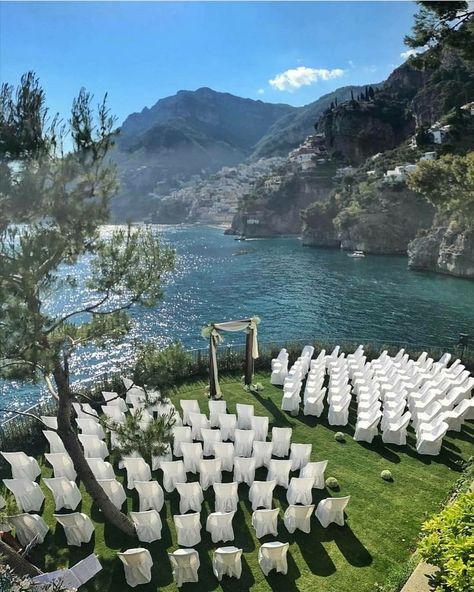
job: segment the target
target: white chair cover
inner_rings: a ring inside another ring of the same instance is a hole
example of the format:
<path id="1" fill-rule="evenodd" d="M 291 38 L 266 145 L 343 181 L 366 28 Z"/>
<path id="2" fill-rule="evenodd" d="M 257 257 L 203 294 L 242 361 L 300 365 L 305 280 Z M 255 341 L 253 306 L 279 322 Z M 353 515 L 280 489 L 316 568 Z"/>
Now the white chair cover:
<path id="1" fill-rule="evenodd" d="M 140 513 L 150 510 L 155 510 L 160 512 L 164 503 L 164 495 L 163 490 L 160 485 L 156 480 L 144 481 L 139 481 L 134 481 L 134 486 L 139 496 L 139 509 Z"/>
<path id="2" fill-rule="evenodd" d="M 281 458 L 289 455 L 289 451 L 292 432 L 292 428 L 282 428 L 274 427 L 272 429 L 273 455 Z"/>
<path id="3" fill-rule="evenodd" d="M 284 514 L 284 524 L 289 533 L 293 533 L 297 530 L 300 530 L 305 533 L 309 533 L 311 529 L 311 518 L 315 507 L 313 503 L 309 505 L 289 505 Z"/>
<path id="4" fill-rule="evenodd" d="M 220 429 L 201 428 L 201 433 L 203 440 L 203 456 L 214 456 L 214 444 L 217 442 L 221 442 L 221 434 Z"/>
<path id="5" fill-rule="evenodd" d="M 75 412 L 77 417 L 87 419 L 89 418 L 98 421 L 98 412 L 93 409 L 89 403 L 78 403 L 76 402 L 71 404 Z"/>
<path id="6" fill-rule="evenodd" d="M 382 411 L 376 411 L 373 415 L 369 415 L 367 419 L 358 419 L 356 423 L 356 427 L 354 435 L 354 440 L 359 441 L 364 441 L 370 443 L 372 442 L 374 437 L 378 434 L 378 426 L 380 422 L 382 415 Z"/>
<path id="7" fill-rule="evenodd" d="M 102 394 L 106 402 L 107 406 L 111 406 L 118 407 L 121 412 L 126 413 L 128 412 L 128 408 L 126 403 L 124 399 L 115 392 L 102 391 Z"/>
<path id="8" fill-rule="evenodd" d="M 349 406 L 351 401 L 351 396 L 347 395 L 339 402 L 335 403 L 331 403 L 329 407 L 328 418 L 328 423 L 331 425 L 340 425 L 342 426 L 347 425 L 348 421 Z"/>
<path id="9" fill-rule="evenodd" d="M 291 446 L 290 459 L 292 462 L 291 470 L 295 471 L 305 466 L 309 462 L 312 450 L 312 444 L 292 443 Z"/>
<path id="10" fill-rule="evenodd" d="M 35 545 L 43 543 L 45 537 L 49 530 L 44 520 L 41 516 L 24 513 L 19 515 L 9 517 L 8 520 L 11 525 L 15 528 L 16 536 L 23 548 L 29 545 Z"/>
<path id="11" fill-rule="evenodd" d="M 234 540 L 234 534 L 232 524 L 232 522 L 235 512 L 215 512 L 208 515 L 206 525 L 206 529 L 211 535 L 212 542 L 215 543 L 220 541 L 225 542 Z"/>
<path id="12" fill-rule="evenodd" d="M 187 426 L 174 426 L 173 429 L 174 442 L 173 447 L 173 453 L 175 457 L 182 457 L 183 455 L 181 445 L 184 442 L 192 443 L 191 427 Z"/>
<path id="13" fill-rule="evenodd" d="M 211 459 L 201 460 L 199 468 L 200 476 L 200 484 L 204 492 L 214 483 L 218 483 L 222 481 L 221 464 L 221 458 Z"/>
<path id="14" fill-rule="evenodd" d="M 254 441 L 260 441 L 265 442 L 268 434 L 269 422 L 269 418 L 265 416 L 255 416 L 251 418 L 251 428 L 254 432 Z"/>
<path id="15" fill-rule="evenodd" d="M 124 566 L 125 578 L 129 586 L 134 587 L 140 584 L 150 583 L 151 579 L 151 568 L 153 564 L 150 552 L 146 549 L 142 548 L 134 548 L 117 554 Z"/>
<path id="16" fill-rule="evenodd" d="M 33 481 L 25 479 L 3 479 L 4 485 L 13 493 L 18 507 L 23 512 L 40 512 L 45 497 L 39 485 Z"/>
<path id="17" fill-rule="evenodd" d="M 221 459 L 222 463 L 222 471 L 233 471 L 235 453 L 234 452 L 234 444 L 231 442 L 216 442 L 213 447 L 214 449 L 214 456 Z"/>
<path id="18" fill-rule="evenodd" d="M 60 523 L 64 530 L 68 546 L 80 546 L 84 543 L 88 543 L 90 540 L 94 531 L 94 527 L 89 517 L 85 513 L 74 512 L 76 513 L 64 514 L 54 514 L 55 519 Z"/>
<path id="19" fill-rule="evenodd" d="M 411 418 L 411 414 L 407 411 L 404 415 L 397 420 L 393 422 L 388 423 L 385 428 L 382 434 L 382 439 L 384 443 L 390 443 L 400 445 L 405 445 L 406 443 L 407 428 Z"/>
<path id="20" fill-rule="evenodd" d="M 75 510 L 81 501 L 82 499 L 81 494 L 75 482 L 69 480 L 64 477 L 43 479 L 44 483 L 52 493 L 55 503 L 55 510 L 57 511 L 63 508 Z"/>
<path id="21" fill-rule="evenodd" d="M 253 448 L 252 455 L 255 460 L 257 469 L 263 466 L 268 467 L 269 463 L 271 459 L 273 448 L 273 442 L 269 442 L 257 441 L 254 440 L 253 444 Z"/>
<path id="22" fill-rule="evenodd" d="M 76 418 L 76 423 L 82 434 L 87 435 L 96 435 L 100 439 L 104 439 L 105 437 L 104 431 L 101 425 L 91 418 Z"/>
<path id="23" fill-rule="evenodd" d="M 195 413 L 199 414 L 200 410 L 199 405 L 197 400 L 193 400 L 181 399 L 180 401 L 180 405 L 183 413 L 182 418 L 183 425 L 191 425 L 190 420 L 190 416 L 189 418 L 190 413 Z"/>
<path id="24" fill-rule="evenodd" d="M 120 510 L 127 498 L 125 491 L 121 483 L 115 479 L 108 479 L 104 480 L 97 480 L 99 484 L 102 488 L 113 504 Z"/>
<path id="25" fill-rule="evenodd" d="M 100 458 L 104 459 L 109 456 L 109 452 L 105 442 L 97 437 L 96 435 L 90 435 L 78 434 L 78 438 L 84 449 L 84 454 L 86 458 Z"/>
<path id="26" fill-rule="evenodd" d="M 226 441 L 229 440 L 234 441 L 234 436 L 237 423 L 237 416 L 234 414 L 219 414 L 218 418 L 221 432 L 222 441 Z"/>
<path id="27" fill-rule="evenodd" d="M 162 455 L 156 456 L 152 456 L 152 471 L 158 470 L 161 466 L 162 462 L 168 462 L 172 461 L 173 457 L 171 449 L 171 444 L 167 444 L 165 451 Z"/>
<path id="28" fill-rule="evenodd" d="M 48 463 L 53 467 L 53 471 L 54 477 L 65 477 L 70 480 L 74 481 L 77 476 L 72 460 L 67 453 L 45 453 L 45 458 Z"/>
<path id="29" fill-rule="evenodd" d="M 232 512 L 237 510 L 239 500 L 238 493 L 238 482 L 231 482 L 229 483 L 214 483 L 213 487 L 215 495 L 215 512 Z"/>
<path id="30" fill-rule="evenodd" d="M 41 421 L 49 428 L 53 431 L 58 429 L 58 424 L 57 417 L 55 416 L 40 416 Z"/>
<path id="31" fill-rule="evenodd" d="M 252 504 L 252 508 L 254 511 L 258 508 L 262 508 L 271 509 L 272 505 L 274 488 L 277 485 L 275 480 L 267 481 L 254 481 L 251 486 L 249 492 L 249 500 Z"/>
<path id="32" fill-rule="evenodd" d="M 41 474 L 41 470 L 35 458 L 28 456 L 23 452 L 2 452 L 1 454 L 10 465 L 11 467 L 13 479 L 24 479 L 33 481 Z"/>
<path id="33" fill-rule="evenodd" d="M 204 499 L 202 488 L 199 482 L 188 482 L 186 483 L 176 483 L 176 488 L 180 496 L 180 501 L 179 510 L 182 515 L 191 510 L 194 512 L 200 512 L 202 503 Z"/>
<path id="34" fill-rule="evenodd" d="M 312 477 L 301 478 L 292 477 L 287 492 L 287 499 L 288 503 L 293 505 L 297 504 L 308 505 L 312 503 L 312 491 L 314 480 Z"/>
<path id="35" fill-rule="evenodd" d="M 341 526 L 344 526 L 344 510 L 350 499 L 350 495 L 345 497 L 337 498 L 328 498 L 319 502 L 315 514 L 322 526 L 326 528 L 329 524 L 333 522 Z"/>
<path id="36" fill-rule="evenodd" d="M 177 587 L 181 587 L 185 583 L 189 583 L 198 582 L 198 570 L 200 566 L 200 562 L 198 552 L 193 549 L 177 549 L 174 553 L 170 553 L 169 557 Z"/>
<path id="37" fill-rule="evenodd" d="M 47 440 L 49 444 L 50 449 L 50 453 L 67 453 L 67 452 L 61 439 L 57 433 L 53 431 L 49 430 L 43 430 L 43 433 Z"/>
<path id="38" fill-rule="evenodd" d="M 176 483 L 183 483 L 187 482 L 187 478 L 183 461 L 169 461 L 161 463 L 161 468 L 163 471 L 163 487 L 168 493 L 173 491 L 176 487 Z"/>
<path id="39" fill-rule="evenodd" d="M 189 420 L 191 424 L 192 432 L 192 436 L 193 440 L 198 440 L 202 441 L 202 429 L 210 428 L 210 424 L 205 414 L 199 413 L 189 413 Z"/>
<path id="40" fill-rule="evenodd" d="M 277 485 L 279 485 L 288 489 L 289 473 L 291 469 L 292 461 L 290 460 L 279 460 L 271 459 L 267 476 L 267 481 L 275 480 Z"/>
<path id="41" fill-rule="evenodd" d="M 162 522 L 159 513 L 154 509 L 136 512 L 132 511 L 130 515 L 136 529 L 138 541 L 150 543 L 161 539 Z"/>
<path id="42" fill-rule="evenodd" d="M 233 546 L 219 547 L 214 551 L 213 560 L 213 571 L 218 580 L 221 581 L 223 576 L 226 575 L 230 577 L 235 577 L 239 579 L 241 577 L 242 567 L 241 557 L 242 555 L 242 549 L 239 549 Z"/>
<path id="43" fill-rule="evenodd" d="M 445 422 L 441 422 L 434 427 L 427 424 L 422 424 L 422 426 L 427 426 L 427 428 L 421 432 L 417 439 L 416 448 L 418 453 L 426 455 L 437 456 L 440 452 L 443 439 L 450 426 Z"/>
<path id="44" fill-rule="evenodd" d="M 127 457 L 123 459 L 123 465 L 127 472 L 127 489 L 135 489 L 135 481 L 147 481 L 151 480 L 151 470 L 149 466 L 142 457 Z"/>
<path id="45" fill-rule="evenodd" d="M 279 508 L 274 509 L 265 509 L 255 510 L 252 515 L 252 524 L 255 529 L 257 538 L 272 534 L 274 536 L 278 536 L 278 520 Z"/>
<path id="46" fill-rule="evenodd" d="M 220 427 L 219 415 L 227 413 L 227 408 L 225 400 L 209 400 L 208 404 L 209 410 L 209 417 L 211 429 L 213 427 Z"/>
<path id="47" fill-rule="evenodd" d="M 286 574 L 288 569 L 287 562 L 287 554 L 289 546 L 289 543 L 283 543 L 276 541 L 273 542 L 262 544 L 259 550 L 258 558 L 259 564 L 264 574 L 267 576 L 269 572 L 273 569 L 280 573 Z"/>
<path id="48" fill-rule="evenodd" d="M 326 469 L 328 462 L 326 459 L 325 461 L 311 462 L 307 463 L 304 467 L 301 468 L 299 475 L 301 478 L 305 478 L 310 477 L 313 479 L 313 488 L 321 489 L 325 489 L 325 478 L 324 473 Z"/>
<path id="49" fill-rule="evenodd" d="M 87 458 L 86 460 L 88 464 L 96 479 L 115 479 L 115 475 L 114 470 L 111 463 L 105 461 L 101 458 Z"/>
<path id="50" fill-rule="evenodd" d="M 175 515 L 173 517 L 177 534 L 177 539 L 178 545 L 182 545 L 186 547 L 192 547 L 198 544 L 201 540 L 201 532 L 200 513 L 193 513 L 193 514 Z"/>
<path id="51" fill-rule="evenodd" d="M 195 473 L 199 472 L 199 464 L 203 457 L 203 448 L 201 443 L 195 443 L 181 442 L 181 448 L 182 452 L 185 471 Z"/>
<path id="52" fill-rule="evenodd" d="M 249 486 L 253 483 L 255 476 L 255 459 L 251 457 L 251 458 L 240 457 L 236 456 L 234 459 L 234 467 L 233 480 L 238 483 L 244 482 Z"/>
<path id="53" fill-rule="evenodd" d="M 246 457 L 250 457 L 252 454 L 252 447 L 254 439 L 254 431 L 250 429 L 236 429 L 235 432 L 234 448 L 234 452 L 235 456 Z"/>
<path id="54" fill-rule="evenodd" d="M 254 405 L 236 403 L 237 425 L 238 429 L 251 429 L 251 419 L 254 415 Z"/>

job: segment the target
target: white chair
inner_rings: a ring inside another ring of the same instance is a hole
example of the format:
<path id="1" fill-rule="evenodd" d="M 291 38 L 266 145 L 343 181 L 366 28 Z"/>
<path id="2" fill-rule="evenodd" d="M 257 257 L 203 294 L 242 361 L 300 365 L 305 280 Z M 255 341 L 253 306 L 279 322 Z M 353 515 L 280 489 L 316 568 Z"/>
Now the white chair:
<path id="1" fill-rule="evenodd" d="M 175 515 L 173 517 L 177 534 L 177 539 L 178 545 L 182 545 L 186 547 L 192 547 L 198 544 L 201 540 L 201 532 L 200 513 L 193 513 L 193 514 Z"/>
<path id="2" fill-rule="evenodd" d="M 234 467 L 233 480 L 238 483 L 244 482 L 249 486 L 253 483 L 255 476 L 255 459 L 251 457 L 250 458 L 244 457 L 234 457 Z"/>
<path id="3" fill-rule="evenodd" d="M 102 394 L 107 405 L 107 406 L 111 406 L 118 407 L 121 412 L 126 413 L 128 412 L 128 408 L 126 403 L 124 399 L 119 395 L 116 392 L 102 391 Z"/>
<path id="4" fill-rule="evenodd" d="M 202 436 L 202 429 L 209 429 L 210 425 L 209 421 L 205 414 L 199 413 L 193 413 L 193 412 L 189 414 L 189 420 L 191 424 L 192 432 L 192 436 L 193 440 L 198 440 L 202 441 L 203 437 Z"/>
<path id="5" fill-rule="evenodd" d="M 199 414 L 200 410 L 199 405 L 197 400 L 191 400 L 181 399 L 180 404 L 183 414 L 182 419 L 183 425 L 191 425 L 190 420 L 190 416 L 189 418 L 190 413 L 194 413 Z"/>
<path id="6" fill-rule="evenodd" d="M 220 582 L 225 574 L 230 577 L 235 577 L 239 579 L 241 577 L 242 567 L 241 557 L 242 555 L 242 549 L 239 549 L 233 546 L 219 547 L 214 551 L 213 560 L 212 562 L 214 574 Z"/>
<path id="7" fill-rule="evenodd" d="M 41 421 L 46 425 L 49 429 L 54 431 L 58 429 L 58 421 L 56 416 L 40 416 Z"/>
<path id="8" fill-rule="evenodd" d="M 256 510 L 259 508 L 271 509 L 273 500 L 273 494 L 276 484 L 276 480 L 266 481 L 253 481 L 253 482 L 249 490 L 249 500 L 252 505 L 252 510 Z"/>
<path id="9" fill-rule="evenodd" d="M 218 414 L 219 422 L 221 433 L 222 441 L 226 441 L 229 440 L 234 441 L 234 436 L 237 423 L 237 416 L 234 414 Z"/>
<path id="10" fill-rule="evenodd" d="M 81 494 L 75 482 L 69 480 L 64 477 L 43 479 L 44 483 L 52 493 L 55 503 L 55 510 L 57 511 L 63 508 L 73 510 L 77 508 L 82 499 Z"/>
<path id="11" fill-rule="evenodd" d="M 449 424 L 443 421 L 433 427 L 428 424 L 421 424 L 420 428 L 427 427 L 421 431 L 417 439 L 416 448 L 417 452 L 420 454 L 436 456 L 440 453 L 443 439 L 449 428 Z"/>
<path id="12" fill-rule="evenodd" d="M 180 497 L 180 501 L 179 510 L 182 515 L 191 510 L 194 512 L 200 512 L 203 500 L 204 500 L 203 492 L 199 482 L 187 482 L 185 483 L 176 483 L 176 489 Z"/>
<path id="13" fill-rule="evenodd" d="M 235 513 L 233 510 L 232 512 L 215 512 L 208 515 L 206 523 L 206 529 L 211 535 L 212 542 L 215 543 L 220 541 L 225 542 L 234 540 L 234 534 L 232 525 L 232 521 Z"/>
<path id="14" fill-rule="evenodd" d="M 135 512 L 133 510 L 130 515 L 136 530 L 138 540 L 142 542 L 150 543 L 161 539 L 162 523 L 161 518 L 157 510 L 151 508 L 151 510 Z"/>
<path id="15" fill-rule="evenodd" d="M 257 539 L 267 535 L 278 536 L 278 522 L 279 508 L 274 509 L 263 509 L 255 510 L 252 515 L 252 524 L 255 529 Z"/>
<path id="16" fill-rule="evenodd" d="M 291 470 L 294 471 L 299 469 L 306 465 L 309 462 L 312 450 L 312 444 L 291 443 L 291 447 L 290 456 L 290 460 L 292 461 Z"/>
<path id="17" fill-rule="evenodd" d="M 328 413 L 328 421 L 329 425 L 340 425 L 342 426 L 347 425 L 348 421 L 349 408 L 351 401 L 350 395 L 347 395 L 344 399 L 339 402 L 330 405 Z"/>
<path id="18" fill-rule="evenodd" d="M 326 394 L 326 388 L 322 388 L 307 396 L 304 400 L 304 407 L 303 411 L 304 415 L 308 415 L 313 416 L 320 417 L 324 410 L 324 401 Z"/>
<path id="19" fill-rule="evenodd" d="M 8 521 L 15 529 L 16 533 L 16 537 L 22 546 L 25 547 L 43 543 L 45 536 L 50 531 L 44 520 L 41 516 L 25 513 L 18 515 L 8 517 Z"/>
<path id="20" fill-rule="evenodd" d="M 326 528 L 329 524 L 334 522 L 340 526 L 344 526 L 344 510 L 350 500 L 350 496 L 344 496 L 346 497 L 334 498 L 328 498 L 320 501 L 316 509 L 315 514 L 322 526 Z"/>
<path id="21" fill-rule="evenodd" d="M 115 474 L 111 463 L 107 462 L 100 458 L 87 458 L 86 460 L 88 464 L 96 479 L 115 479 Z"/>
<path id="22" fill-rule="evenodd" d="M 58 523 L 63 527 L 68 545 L 76 546 L 80 546 L 84 543 L 88 543 L 90 540 L 94 531 L 94 527 L 89 517 L 83 513 L 76 512 L 68 514 L 53 514 Z"/>
<path id="23" fill-rule="evenodd" d="M 288 374 L 288 365 L 289 357 L 288 353 L 286 349 L 282 349 L 279 353 L 277 357 L 271 360 L 271 367 L 272 371 L 271 376 L 271 384 L 276 385 L 283 385 L 284 381 Z"/>
<path id="24" fill-rule="evenodd" d="M 281 458 L 289 455 L 290 442 L 292 435 L 292 428 L 282 428 L 274 427 L 272 429 L 273 455 Z"/>
<path id="25" fill-rule="evenodd" d="M 168 444 L 165 448 L 165 449 L 164 453 L 158 456 L 152 456 L 152 471 L 154 471 L 160 469 L 161 467 L 162 462 L 168 462 L 172 461 L 173 457 L 171 449 L 171 444 Z"/>
<path id="26" fill-rule="evenodd" d="M 215 459 L 211 459 L 201 460 L 199 468 L 200 476 L 200 484 L 204 492 L 214 483 L 218 483 L 222 481 L 221 465 L 221 461 L 220 457 Z"/>
<path id="27" fill-rule="evenodd" d="M 277 460 L 273 459 L 270 461 L 269 468 L 267 478 L 268 481 L 275 480 L 277 485 L 279 485 L 288 489 L 289 473 L 291 469 L 292 461 L 290 460 Z"/>
<path id="28" fill-rule="evenodd" d="M 87 435 L 96 435 L 100 439 L 105 439 L 105 434 L 102 426 L 93 419 L 89 418 L 86 419 L 82 418 L 76 418 L 76 423 L 82 434 Z"/>
<path id="29" fill-rule="evenodd" d="M 221 442 L 221 434 L 220 429 L 201 428 L 201 432 L 203 440 L 203 456 L 214 456 L 214 444 L 217 442 Z"/>
<path id="30" fill-rule="evenodd" d="M 173 491 L 176 487 L 176 483 L 183 483 L 187 482 L 187 478 L 183 461 L 167 461 L 161 463 L 161 468 L 163 472 L 163 486 L 165 490 L 169 493 Z"/>
<path id="31" fill-rule="evenodd" d="M 97 480 L 99 484 L 102 488 L 113 504 L 120 510 L 127 498 L 125 491 L 121 483 L 115 479 L 108 479 L 104 480 Z"/>
<path id="32" fill-rule="evenodd" d="M 382 412 L 378 411 L 375 415 L 367 419 L 360 420 L 358 419 L 356 423 L 356 427 L 353 439 L 357 441 L 362 441 L 370 443 L 372 442 L 374 437 L 378 434 L 378 426 L 380 422 L 382 416 Z"/>
<path id="33" fill-rule="evenodd" d="M 173 453 L 175 457 L 181 457 L 183 456 L 181 444 L 184 442 L 188 443 L 192 443 L 192 438 L 191 427 L 187 426 L 173 426 L 173 435 L 174 439 L 173 448 Z"/>
<path id="34" fill-rule="evenodd" d="M 284 386 L 284 390 L 282 400 L 281 409 L 294 415 L 298 414 L 301 401 L 301 394 L 302 381 L 298 381 Z"/>
<path id="35" fill-rule="evenodd" d="M 231 442 L 215 442 L 213 447 L 214 449 L 214 456 L 221 459 L 222 463 L 222 471 L 233 471 L 235 453 L 234 452 L 234 444 Z"/>
<path id="36" fill-rule="evenodd" d="M 101 410 L 106 419 L 109 422 L 113 424 L 124 424 L 126 421 L 126 417 L 125 413 L 121 410 L 119 406 L 113 405 L 101 405 Z"/>
<path id="37" fill-rule="evenodd" d="M 304 467 L 301 468 L 299 475 L 302 478 L 309 478 L 309 477 L 313 479 L 313 488 L 321 489 L 325 489 L 325 478 L 324 473 L 328 463 L 327 459 L 326 461 L 311 462 L 307 463 Z"/>
<path id="38" fill-rule="evenodd" d="M 61 439 L 57 433 L 53 431 L 49 430 L 42 430 L 43 433 L 49 444 L 50 449 L 50 453 L 67 453 L 67 452 Z"/>
<path id="39" fill-rule="evenodd" d="M 311 529 L 311 518 L 315 507 L 313 503 L 308 505 L 289 505 L 284 514 L 284 524 L 289 533 L 293 533 L 297 530 L 300 530 L 305 533 L 309 533 Z"/>
<path id="40" fill-rule="evenodd" d="M 258 561 L 263 573 L 267 576 L 272 569 L 274 569 L 280 573 L 286 574 L 288 569 L 287 562 L 287 554 L 289 547 L 289 543 L 283 543 L 276 541 L 273 542 L 262 544 L 259 550 L 258 557 Z"/>
<path id="41" fill-rule="evenodd" d="M 136 395 L 140 396 L 144 399 L 146 399 L 146 394 L 143 388 L 137 385 L 135 385 L 134 381 L 126 377 L 122 377 L 122 381 L 124 386 L 126 390 L 126 397 L 125 399 L 127 404 L 131 404 L 130 395 Z"/>
<path id="42" fill-rule="evenodd" d="M 293 505 L 297 504 L 308 505 L 312 503 L 312 490 L 314 482 L 314 479 L 310 477 L 292 477 L 287 492 L 287 499 L 288 503 Z"/>
<path id="43" fill-rule="evenodd" d="M 135 489 L 135 481 L 150 481 L 152 477 L 150 467 L 142 457 L 127 457 L 123 459 L 123 465 L 126 470 L 127 474 L 127 489 Z"/>
<path id="44" fill-rule="evenodd" d="M 84 451 L 84 456 L 87 458 L 101 458 L 105 460 L 106 457 L 109 456 L 109 452 L 105 442 L 97 437 L 96 435 L 92 435 L 78 434 L 78 438 L 83 447 Z"/>
<path id="45" fill-rule="evenodd" d="M 234 448 L 234 452 L 235 456 L 244 457 L 250 457 L 252 454 L 252 447 L 254 439 L 254 431 L 250 429 L 236 429 L 235 432 Z"/>
<path id="46" fill-rule="evenodd" d="M 221 414 L 226 414 L 227 410 L 227 406 L 225 401 L 221 400 L 209 400 L 208 404 L 209 412 L 209 419 L 211 428 L 216 427 L 220 427 L 220 423 L 219 416 Z"/>
<path id="47" fill-rule="evenodd" d="M 125 578 L 127 583 L 130 587 L 134 587 L 140 584 L 145 584 L 151 582 L 151 568 L 153 564 L 150 552 L 146 549 L 142 548 L 133 548 L 117 554 L 124 566 Z"/>
<path id="48" fill-rule="evenodd" d="M 382 441 L 385 443 L 390 443 L 400 445 L 406 445 L 406 439 L 407 429 L 412 415 L 408 411 L 397 421 L 387 424 L 382 434 Z"/>
<path id="49" fill-rule="evenodd" d="M 92 419 L 95 421 L 98 421 L 98 415 L 97 411 L 93 409 L 89 403 L 78 403 L 76 402 L 71 404 L 76 414 L 77 418 Z"/>
<path id="50" fill-rule="evenodd" d="M 203 457 L 203 448 L 201 443 L 185 442 L 181 442 L 181 448 L 183 456 L 183 460 L 185 471 L 188 472 L 197 473 L 199 470 L 199 465 Z"/>
<path id="51" fill-rule="evenodd" d="M 154 480 L 144 481 L 134 480 L 134 486 L 139 496 L 139 511 L 144 512 L 150 510 L 155 510 L 160 513 L 164 503 L 164 495 L 163 490 L 158 482 Z"/>
<path id="52" fill-rule="evenodd" d="M 273 448 L 273 442 L 269 442 L 257 441 L 254 440 L 253 444 L 253 448 L 252 455 L 255 460 L 257 469 L 263 466 L 268 467 L 269 463 L 271 459 Z"/>
<path id="53" fill-rule="evenodd" d="M 253 405 L 237 403 L 236 405 L 237 421 L 237 427 L 240 429 L 251 429 L 251 419 L 254 415 L 254 407 Z"/>
<path id="54" fill-rule="evenodd" d="M 451 411 L 447 412 L 444 416 L 444 420 L 449 426 L 449 431 L 461 432 L 462 427 L 464 421 L 468 419 L 471 413 L 474 408 L 474 399 L 464 399 Z"/>
<path id="55" fill-rule="evenodd" d="M 213 486 L 215 497 L 215 512 L 233 512 L 237 510 L 239 500 L 238 493 L 238 482 L 231 482 L 229 483 L 214 483 Z"/>
<path id="56" fill-rule="evenodd" d="M 169 557 L 172 568 L 173 575 L 176 582 L 177 587 L 181 587 L 185 583 L 191 583 L 198 582 L 198 570 L 200 566 L 200 562 L 198 552 L 193 549 L 177 549 L 174 553 L 170 553 Z"/>
<path id="57" fill-rule="evenodd" d="M 41 474 L 41 470 L 35 458 L 28 456 L 23 452 L 2 452 L 1 454 L 10 465 L 13 479 L 24 479 L 34 481 Z"/>
<path id="58" fill-rule="evenodd" d="M 265 416 L 255 416 L 251 418 L 251 429 L 254 433 L 254 441 L 260 441 L 265 442 L 268 434 L 269 424 L 269 418 Z"/>
<path id="59" fill-rule="evenodd" d="M 45 453 L 45 458 L 48 463 L 53 467 L 53 471 L 54 477 L 65 477 L 70 480 L 75 480 L 77 476 L 72 460 L 67 453 Z"/>
<path id="60" fill-rule="evenodd" d="M 36 482 L 25 479 L 3 479 L 4 484 L 14 495 L 18 508 L 23 512 L 39 512 L 44 501 L 45 497 L 40 487 Z"/>

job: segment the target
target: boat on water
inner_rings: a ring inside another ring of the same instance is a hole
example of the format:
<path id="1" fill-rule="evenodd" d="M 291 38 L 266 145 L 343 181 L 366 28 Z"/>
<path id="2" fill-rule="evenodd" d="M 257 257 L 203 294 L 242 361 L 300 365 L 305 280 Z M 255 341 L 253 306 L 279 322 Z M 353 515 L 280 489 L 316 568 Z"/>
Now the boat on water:
<path id="1" fill-rule="evenodd" d="M 364 251 L 358 250 L 357 250 L 350 253 L 348 255 L 349 257 L 356 258 L 361 258 L 365 257 L 365 255 Z"/>
<path id="2" fill-rule="evenodd" d="M 235 236 L 234 240 L 239 241 L 245 241 L 246 239 L 246 237 L 242 235 L 240 235 L 236 237 Z"/>

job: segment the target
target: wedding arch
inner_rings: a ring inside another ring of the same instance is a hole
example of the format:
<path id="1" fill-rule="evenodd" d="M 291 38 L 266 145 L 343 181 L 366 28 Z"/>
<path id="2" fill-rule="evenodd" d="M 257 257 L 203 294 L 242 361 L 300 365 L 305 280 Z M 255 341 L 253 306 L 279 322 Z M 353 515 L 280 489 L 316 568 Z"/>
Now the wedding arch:
<path id="1" fill-rule="evenodd" d="M 259 358 L 257 334 L 257 326 L 260 322 L 260 318 L 257 315 L 247 319 L 223 322 L 219 323 L 210 323 L 202 329 L 202 336 L 209 340 L 209 385 L 211 398 L 221 398 L 222 396 L 218 378 L 217 353 L 217 345 L 224 340 L 220 332 L 235 332 L 242 331 L 246 333 L 245 375 L 244 380 L 246 385 L 251 385 L 254 371 L 254 360 Z"/>

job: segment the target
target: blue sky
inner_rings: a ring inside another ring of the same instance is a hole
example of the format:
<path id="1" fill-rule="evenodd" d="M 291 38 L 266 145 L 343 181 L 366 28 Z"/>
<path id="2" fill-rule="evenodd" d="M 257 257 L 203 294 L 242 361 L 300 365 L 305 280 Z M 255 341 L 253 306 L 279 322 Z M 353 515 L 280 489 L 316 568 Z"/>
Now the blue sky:
<path id="1" fill-rule="evenodd" d="M 0 7 L 0 77 L 2 81 L 16 83 L 23 72 L 32 69 L 38 74 L 46 91 L 51 110 L 66 115 L 73 98 L 83 85 L 98 97 L 108 91 L 110 106 L 120 121 L 130 113 L 154 104 L 158 99 L 184 89 L 194 89 L 204 86 L 250 98 L 299 106 L 315 100 L 323 94 L 343 85 L 368 83 L 382 80 L 402 61 L 403 37 L 410 29 L 416 8 L 413 2 L 165 2 L 1 2 Z"/>

